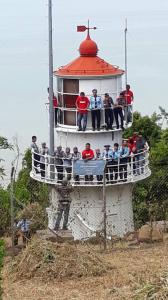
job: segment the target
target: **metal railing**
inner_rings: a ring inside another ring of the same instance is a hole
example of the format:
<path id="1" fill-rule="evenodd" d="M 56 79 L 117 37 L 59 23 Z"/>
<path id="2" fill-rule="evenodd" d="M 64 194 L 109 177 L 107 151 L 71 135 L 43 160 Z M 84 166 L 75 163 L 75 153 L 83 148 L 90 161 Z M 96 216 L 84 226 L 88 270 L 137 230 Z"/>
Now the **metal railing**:
<path id="1" fill-rule="evenodd" d="M 75 108 L 59 107 L 57 109 L 57 126 L 55 127 L 65 127 L 73 129 L 77 129 L 78 127 L 78 109 Z M 132 125 L 133 119 L 133 106 L 131 105 L 127 105 L 122 109 L 124 120 L 124 127 L 127 127 L 128 124 Z M 101 115 L 100 129 L 106 129 L 105 112 L 109 109 L 103 108 L 100 109 Z M 87 118 L 87 125 L 86 130 L 92 130 L 92 122 L 91 111 L 92 110 L 88 109 Z M 115 108 L 111 108 L 113 121 L 112 125 L 112 129 L 115 130 L 117 126 L 116 125 L 115 115 L 114 112 Z M 120 116 L 118 116 L 119 124 L 120 125 L 121 125 L 121 121 Z"/>
<path id="2" fill-rule="evenodd" d="M 150 176 L 151 172 L 149 166 L 149 148 L 136 154 L 132 154 L 126 158 L 122 158 L 122 157 L 117 160 L 106 160 L 105 169 L 104 174 L 94 174 L 93 170 L 92 174 L 82 175 L 74 173 L 74 166 L 75 160 L 71 160 L 67 161 L 67 159 L 61 158 L 52 157 L 48 155 L 40 155 L 42 154 L 32 152 L 32 170 L 30 176 L 36 180 L 50 184 L 59 185 L 63 179 L 67 179 L 71 185 L 81 185 L 79 186 L 88 185 L 99 185 L 103 184 L 103 176 L 105 176 L 105 182 L 107 185 L 122 184 L 139 181 Z M 54 164 L 50 162 L 54 160 Z"/>

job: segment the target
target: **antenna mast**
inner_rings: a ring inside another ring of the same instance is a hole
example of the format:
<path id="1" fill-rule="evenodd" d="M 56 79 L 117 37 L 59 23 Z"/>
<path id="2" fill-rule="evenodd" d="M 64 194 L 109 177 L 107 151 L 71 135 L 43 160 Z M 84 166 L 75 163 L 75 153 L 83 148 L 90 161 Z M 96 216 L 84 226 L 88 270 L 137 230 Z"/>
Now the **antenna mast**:
<path id="1" fill-rule="evenodd" d="M 128 74 L 127 65 L 127 19 L 125 19 L 125 28 L 124 32 L 125 36 L 125 87 L 127 84 L 127 72 Z"/>
<path id="2" fill-rule="evenodd" d="M 49 38 L 49 151 L 51 156 L 55 155 L 54 154 L 54 116 L 53 97 L 53 57 L 52 38 L 52 0 L 48 0 L 48 20 Z"/>

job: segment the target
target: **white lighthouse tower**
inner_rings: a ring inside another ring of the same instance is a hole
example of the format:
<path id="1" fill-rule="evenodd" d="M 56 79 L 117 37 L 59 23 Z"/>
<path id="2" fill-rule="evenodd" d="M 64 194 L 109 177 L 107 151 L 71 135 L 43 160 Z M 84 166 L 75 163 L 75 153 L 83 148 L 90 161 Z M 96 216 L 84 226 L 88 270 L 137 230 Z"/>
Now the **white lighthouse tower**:
<path id="1" fill-rule="evenodd" d="M 122 89 L 122 76 L 125 72 L 118 67 L 107 62 L 98 56 L 98 46 L 90 37 L 89 27 L 87 30 L 87 38 L 80 44 L 79 51 L 79 57 L 54 72 L 56 83 L 54 86 L 55 93 L 57 97 L 59 105 L 58 110 L 58 123 L 55 129 L 55 147 L 61 145 L 63 149 L 70 146 L 71 152 L 75 145 L 81 153 L 84 148 L 86 143 L 89 142 L 93 150 L 99 148 L 103 153 L 104 145 L 109 144 L 113 148 L 114 143 L 122 144 L 122 129 L 117 129 L 113 123 L 113 129 L 107 131 L 104 126 L 104 109 L 101 110 L 101 127 L 100 131 L 92 131 L 91 120 L 91 115 L 88 111 L 88 121 L 86 131 L 77 131 L 77 112 L 75 103 L 80 92 L 85 92 L 86 96 L 90 97 L 93 89 L 97 89 L 99 95 L 103 98 L 104 94 L 108 93 L 115 101 Z M 73 191 L 71 195 L 72 201 L 70 209 L 69 225 L 68 227 L 72 232 L 74 239 L 86 239 L 93 236 L 102 231 L 103 225 L 103 185 L 98 184 L 95 173 L 93 182 L 84 182 L 82 175 L 79 185 L 75 182 L 73 174 L 73 161 L 72 163 L 72 174 L 70 183 L 73 187 Z M 119 175 L 117 180 L 106 185 L 106 228 L 108 236 L 116 235 L 121 237 L 126 233 L 134 229 L 133 219 L 132 198 L 133 183 L 148 177 L 150 174 L 150 170 L 148 166 L 148 149 L 143 152 L 143 172 L 136 172 L 135 165 L 133 169 L 133 157 L 127 163 L 128 176 L 126 181 L 120 181 Z M 57 182 L 57 171 L 55 167 L 54 176 L 51 176 L 51 160 L 47 158 L 46 163 L 46 167 L 45 178 L 41 178 L 39 174 L 35 172 L 34 167 L 32 169 L 31 176 L 35 179 L 49 184 L 53 187 L 50 207 L 47 209 L 49 221 L 49 228 L 53 229 L 54 227 L 57 214 L 57 205 L 58 203 L 56 186 L 61 184 Z M 66 178 L 66 170 L 64 169 L 64 175 Z M 119 164 L 118 166 L 118 176 L 119 174 Z"/>

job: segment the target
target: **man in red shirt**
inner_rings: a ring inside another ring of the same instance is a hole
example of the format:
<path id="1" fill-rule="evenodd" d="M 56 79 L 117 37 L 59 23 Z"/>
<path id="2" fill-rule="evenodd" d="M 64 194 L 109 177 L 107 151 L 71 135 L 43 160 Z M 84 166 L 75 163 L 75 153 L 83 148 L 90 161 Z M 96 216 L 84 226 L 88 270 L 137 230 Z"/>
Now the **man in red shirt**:
<path id="1" fill-rule="evenodd" d="M 57 126 L 57 120 L 58 106 L 58 102 L 56 97 L 53 92 L 53 101 L 54 113 L 55 127 Z M 49 88 L 47 88 L 48 93 L 49 95 Z"/>
<path id="2" fill-rule="evenodd" d="M 128 123 L 132 121 L 132 106 L 134 98 L 134 94 L 133 93 L 130 89 L 130 85 L 128 83 L 126 86 L 126 90 L 124 91 L 124 95 L 126 102 L 127 107 L 126 107 L 125 111 L 125 115 L 126 123 Z"/>
<path id="3" fill-rule="evenodd" d="M 90 103 L 88 98 L 86 97 L 84 92 L 81 92 L 76 101 L 76 107 L 78 111 L 78 118 L 77 122 L 78 126 L 78 131 L 84 131 L 86 130 L 87 122 L 87 118 L 88 108 Z M 83 126 L 82 128 L 81 122 L 83 118 Z"/>
<path id="4" fill-rule="evenodd" d="M 94 152 L 90 147 L 90 143 L 86 143 L 85 150 L 82 151 L 82 159 L 87 162 L 88 161 L 94 159 Z M 85 175 L 85 181 L 93 181 L 93 175 Z"/>

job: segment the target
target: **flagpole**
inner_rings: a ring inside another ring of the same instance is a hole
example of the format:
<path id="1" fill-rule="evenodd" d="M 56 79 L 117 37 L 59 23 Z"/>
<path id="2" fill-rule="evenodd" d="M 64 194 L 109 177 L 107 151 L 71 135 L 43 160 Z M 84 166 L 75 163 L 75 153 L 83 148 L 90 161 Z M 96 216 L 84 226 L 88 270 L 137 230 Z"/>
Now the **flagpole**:
<path id="1" fill-rule="evenodd" d="M 52 0 L 48 0 L 48 20 L 49 40 L 49 153 L 51 157 L 50 160 L 50 178 L 53 179 L 55 178 L 54 167 L 54 157 L 53 159 L 54 153 L 54 116 L 53 97 L 53 56 L 52 37 Z"/>
<path id="2" fill-rule="evenodd" d="M 53 97 L 53 56 L 52 37 L 52 0 L 48 0 L 48 20 L 49 38 L 49 147 L 50 155 L 53 156 L 54 154 L 54 116 Z"/>
<path id="3" fill-rule="evenodd" d="M 125 28 L 124 32 L 125 36 L 125 87 L 127 84 L 127 76 L 128 72 L 127 65 L 127 19 L 125 19 Z"/>

